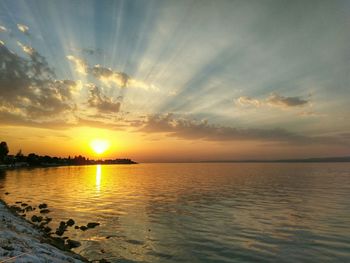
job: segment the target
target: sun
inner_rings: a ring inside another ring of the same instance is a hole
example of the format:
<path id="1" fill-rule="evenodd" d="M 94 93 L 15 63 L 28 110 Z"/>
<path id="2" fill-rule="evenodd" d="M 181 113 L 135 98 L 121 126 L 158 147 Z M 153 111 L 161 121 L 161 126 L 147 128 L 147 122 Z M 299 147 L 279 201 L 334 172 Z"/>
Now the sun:
<path id="1" fill-rule="evenodd" d="M 101 154 L 103 153 L 109 148 L 110 144 L 107 140 L 101 139 L 95 139 L 91 141 L 90 144 L 91 147 L 96 154 Z"/>

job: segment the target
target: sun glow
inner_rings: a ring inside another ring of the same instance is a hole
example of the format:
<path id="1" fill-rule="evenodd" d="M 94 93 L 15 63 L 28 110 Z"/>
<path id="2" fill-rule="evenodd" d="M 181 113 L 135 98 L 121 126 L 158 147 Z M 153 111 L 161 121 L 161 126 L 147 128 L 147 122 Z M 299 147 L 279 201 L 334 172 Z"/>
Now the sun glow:
<path id="1" fill-rule="evenodd" d="M 96 154 L 101 154 L 103 153 L 109 148 L 110 144 L 107 140 L 98 139 L 94 139 L 96 140 L 91 141 L 90 145 L 93 150 Z"/>

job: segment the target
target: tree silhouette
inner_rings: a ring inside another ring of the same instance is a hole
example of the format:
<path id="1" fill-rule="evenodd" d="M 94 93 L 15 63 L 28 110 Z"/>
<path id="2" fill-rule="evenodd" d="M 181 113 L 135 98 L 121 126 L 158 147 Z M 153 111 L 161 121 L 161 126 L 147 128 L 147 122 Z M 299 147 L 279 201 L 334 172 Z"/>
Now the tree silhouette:
<path id="1" fill-rule="evenodd" d="M 7 143 L 4 141 L 3 140 L 0 144 L 0 161 L 3 161 L 4 159 L 7 155 L 9 151 L 9 149 Z"/>
<path id="2" fill-rule="evenodd" d="M 23 154 L 21 149 L 20 149 L 15 156 L 16 162 L 25 162 L 26 160 L 26 158 Z"/>

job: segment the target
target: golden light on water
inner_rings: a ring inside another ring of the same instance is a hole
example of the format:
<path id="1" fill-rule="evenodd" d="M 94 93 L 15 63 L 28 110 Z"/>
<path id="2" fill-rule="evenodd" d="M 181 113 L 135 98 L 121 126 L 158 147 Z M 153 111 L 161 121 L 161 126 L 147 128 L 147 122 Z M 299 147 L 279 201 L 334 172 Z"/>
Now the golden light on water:
<path id="1" fill-rule="evenodd" d="M 93 150 L 96 154 L 101 154 L 105 152 L 110 146 L 110 145 L 109 141 L 101 139 L 96 139 L 92 141 L 91 141 L 90 145 Z"/>
<path id="2" fill-rule="evenodd" d="M 97 165 L 96 168 L 96 189 L 99 193 L 100 190 L 101 182 L 101 165 Z"/>

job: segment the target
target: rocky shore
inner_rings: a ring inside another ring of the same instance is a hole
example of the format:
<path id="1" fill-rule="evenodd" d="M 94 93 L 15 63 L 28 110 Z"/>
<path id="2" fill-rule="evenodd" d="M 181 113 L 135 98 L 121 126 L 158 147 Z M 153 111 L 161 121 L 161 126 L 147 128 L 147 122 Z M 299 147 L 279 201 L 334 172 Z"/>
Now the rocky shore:
<path id="1" fill-rule="evenodd" d="M 44 231 L 15 213 L 15 212 L 2 201 L 0 199 L 0 262 L 88 262 L 86 259 L 74 253 L 63 247 L 61 249 L 57 248 L 57 241 L 53 238 L 49 237 Z M 76 244 L 72 243 L 73 247 Z"/>

